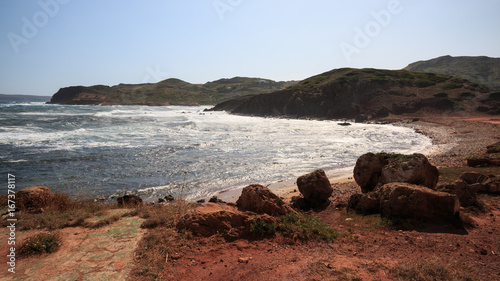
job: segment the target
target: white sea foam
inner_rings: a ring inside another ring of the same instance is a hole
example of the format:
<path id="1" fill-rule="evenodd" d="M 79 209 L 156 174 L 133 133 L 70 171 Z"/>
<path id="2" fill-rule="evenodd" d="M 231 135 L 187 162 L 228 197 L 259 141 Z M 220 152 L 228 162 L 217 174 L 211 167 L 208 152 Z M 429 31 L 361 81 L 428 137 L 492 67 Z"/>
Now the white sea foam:
<path id="1" fill-rule="evenodd" d="M 83 106 L 31 105 L 18 112 L 0 107 L 1 128 L 0 143 L 22 159 L 26 159 L 18 173 L 34 173 L 39 180 L 51 181 L 43 184 L 59 186 L 63 181 L 98 195 L 127 191 L 137 191 L 147 194 L 178 193 L 180 184 L 186 184 L 185 194 L 190 198 L 207 196 L 223 189 L 238 187 L 251 183 L 267 183 L 293 178 L 316 169 L 336 170 L 352 166 L 359 155 L 371 151 L 381 151 L 405 153 L 421 152 L 431 147 L 431 139 L 415 133 L 412 129 L 389 125 L 355 124 L 348 126 L 339 126 L 337 121 L 323 121 L 265 118 L 230 115 L 224 112 L 204 112 L 205 107 L 174 107 L 114 106 L 107 107 Z M 45 161 L 53 166 L 41 168 L 37 161 Z M 47 169 L 58 175 L 52 179 Z M 182 171 L 188 171 L 185 179 Z"/>

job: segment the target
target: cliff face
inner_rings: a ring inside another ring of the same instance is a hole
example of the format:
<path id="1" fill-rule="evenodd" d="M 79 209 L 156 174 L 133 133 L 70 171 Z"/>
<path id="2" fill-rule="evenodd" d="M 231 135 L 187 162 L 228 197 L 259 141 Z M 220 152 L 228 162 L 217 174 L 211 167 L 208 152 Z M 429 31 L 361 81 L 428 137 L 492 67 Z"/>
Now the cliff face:
<path id="1" fill-rule="evenodd" d="M 421 112 L 432 113 L 449 113 L 481 110 L 488 113 L 497 114 L 498 106 L 492 105 L 488 100 L 490 96 L 489 90 L 485 87 L 460 78 L 429 73 L 419 73 L 402 70 L 397 71 L 370 69 L 350 69 L 346 68 L 330 71 L 307 79 L 288 89 L 282 90 L 267 94 L 239 98 L 218 104 L 211 110 L 224 110 L 232 113 L 262 116 L 285 116 L 299 118 L 334 119 L 349 118 L 359 118 L 363 120 L 384 117 L 390 114 L 397 114 Z"/>
<path id="2" fill-rule="evenodd" d="M 90 105 L 102 104 L 103 105 L 172 105 L 170 104 L 182 105 L 215 104 L 222 101 L 245 95 L 253 95 L 265 92 L 272 92 L 296 83 L 294 82 L 277 82 L 266 79 L 254 78 L 237 77 L 229 79 L 223 79 L 203 84 L 193 84 L 177 79 L 168 79 L 157 83 L 139 84 L 120 84 L 112 87 L 99 85 L 89 87 L 77 86 L 62 88 L 52 97 L 50 103 L 57 104 Z"/>

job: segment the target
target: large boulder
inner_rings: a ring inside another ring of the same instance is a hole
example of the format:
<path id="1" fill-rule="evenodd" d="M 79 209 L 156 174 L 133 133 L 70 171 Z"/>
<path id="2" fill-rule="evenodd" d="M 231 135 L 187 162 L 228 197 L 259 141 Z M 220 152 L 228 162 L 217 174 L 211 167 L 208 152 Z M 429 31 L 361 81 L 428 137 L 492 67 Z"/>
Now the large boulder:
<path id="1" fill-rule="evenodd" d="M 281 215 L 289 213 L 295 211 L 289 206 L 280 198 L 267 188 L 261 185 L 256 184 L 245 187 L 242 191 L 242 193 L 236 202 L 237 206 L 245 210 L 254 212 L 260 214 L 277 215 Z"/>
<path id="2" fill-rule="evenodd" d="M 258 219 L 270 224 L 277 222 L 275 218 L 265 214 L 257 214 L 252 212 L 239 210 L 238 207 L 233 204 L 215 203 L 204 203 L 193 209 L 189 210 L 187 214 L 183 216 L 177 225 L 178 228 L 186 229 L 190 230 L 193 234 L 208 237 L 216 234 L 220 234 L 229 240 L 232 240 L 250 235 L 252 222 Z"/>
<path id="3" fill-rule="evenodd" d="M 41 211 L 45 207 L 49 205 L 52 196 L 51 192 L 49 188 L 44 186 L 33 186 L 31 187 L 25 188 L 18 191 L 16 195 L 16 204 L 19 209 L 26 210 L 36 212 Z"/>
<path id="4" fill-rule="evenodd" d="M 329 180 L 323 170 L 320 169 L 305 175 L 300 176 L 297 180 L 297 185 L 300 192 L 306 200 L 312 204 L 321 204 L 326 201 L 330 197 L 333 192 L 333 189 Z"/>
<path id="5" fill-rule="evenodd" d="M 381 187 L 377 190 L 380 201 L 380 209 L 381 215 L 391 217 L 401 217 L 418 218 L 438 221 L 454 219 L 459 210 L 459 200 L 456 195 L 432 190 L 426 187 L 405 183 L 388 183 Z"/>
<path id="6" fill-rule="evenodd" d="M 365 193 L 372 191 L 379 185 L 382 168 L 388 163 L 387 159 L 383 156 L 378 154 L 367 153 L 358 158 L 356 164 L 354 168 L 353 175 L 356 182 L 361 188 L 362 192 Z"/>
<path id="7" fill-rule="evenodd" d="M 430 163 L 424 155 L 417 153 L 410 155 L 386 154 L 379 154 L 367 153 L 358 158 L 354 171 L 354 178 L 360 187 L 363 193 L 369 192 L 385 184 L 393 182 L 404 182 L 412 184 L 425 186 L 434 190 L 438 181 L 439 175 L 438 169 Z"/>

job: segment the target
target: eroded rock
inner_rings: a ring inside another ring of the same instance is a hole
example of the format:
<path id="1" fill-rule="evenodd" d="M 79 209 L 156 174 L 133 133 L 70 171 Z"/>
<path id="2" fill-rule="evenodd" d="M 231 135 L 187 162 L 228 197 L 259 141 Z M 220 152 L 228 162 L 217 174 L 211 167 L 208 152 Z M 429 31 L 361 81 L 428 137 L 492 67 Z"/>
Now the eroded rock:
<path id="1" fill-rule="evenodd" d="M 323 170 L 320 169 L 305 175 L 301 176 L 297 179 L 297 185 L 300 192 L 307 201 L 313 205 L 320 204 L 324 203 L 330 197 L 333 192 L 333 189 L 328 178 Z"/>
<path id="2" fill-rule="evenodd" d="M 449 220 L 454 219 L 459 210 L 459 200 L 456 195 L 432 190 L 426 187 L 405 183 L 388 183 L 381 187 L 377 190 L 380 201 L 380 209 L 381 215 L 391 217 L 401 217 L 418 218 L 432 220 Z"/>
<path id="3" fill-rule="evenodd" d="M 225 238 L 230 240 L 251 235 L 251 226 L 253 221 L 259 219 L 271 224 L 276 222 L 275 218 L 266 214 L 257 214 L 252 212 L 239 210 L 238 207 L 233 204 L 215 203 L 204 203 L 188 212 L 179 222 L 176 227 L 181 228 L 188 229 L 194 233 L 192 234 L 208 237 L 217 234 L 222 234 Z"/>
<path id="4" fill-rule="evenodd" d="M 354 178 L 360 187 L 363 193 L 372 191 L 376 188 L 388 183 L 395 182 L 404 182 L 412 184 L 425 186 L 434 190 L 438 181 L 439 175 L 438 169 L 430 163 L 424 155 L 417 153 L 407 156 L 403 155 L 398 159 L 400 155 L 367 153 L 359 157 L 354 168 Z"/>
<path id="5" fill-rule="evenodd" d="M 286 214 L 291 212 L 295 212 L 291 207 L 287 205 L 284 201 L 272 192 L 266 187 L 261 185 L 255 184 L 246 187 L 242 190 L 242 194 L 236 202 L 237 206 L 245 210 L 254 212 L 260 214 L 277 215 L 281 215 Z"/>

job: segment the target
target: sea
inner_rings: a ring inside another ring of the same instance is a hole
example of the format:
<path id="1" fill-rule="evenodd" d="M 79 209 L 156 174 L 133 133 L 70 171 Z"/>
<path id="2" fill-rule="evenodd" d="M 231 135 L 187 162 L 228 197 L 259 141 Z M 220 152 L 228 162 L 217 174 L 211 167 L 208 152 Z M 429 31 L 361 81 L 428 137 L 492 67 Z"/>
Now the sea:
<path id="1" fill-rule="evenodd" d="M 339 125 L 340 121 L 331 120 L 327 121 L 240 116 L 221 112 L 204 111 L 211 107 L 195 106 L 95 106 L 57 105 L 38 103 L 0 104 L 0 170 L 5 180 L 0 189 L 1 194 L 7 193 L 7 173 L 13 174 L 16 178 L 17 189 L 38 185 L 46 186 L 57 192 L 63 192 L 80 199 L 102 198 L 108 199 L 125 194 L 136 194 L 147 200 L 153 201 L 168 194 L 194 200 L 211 197 L 223 191 L 241 188 L 249 184 L 261 184 L 266 185 L 292 179 L 321 168 L 331 174 L 352 174 L 352 169 L 358 157 L 367 152 L 390 152 L 405 153 L 424 152 L 432 146 L 431 140 L 409 128 L 390 125 L 352 123 L 349 127 Z"/>

